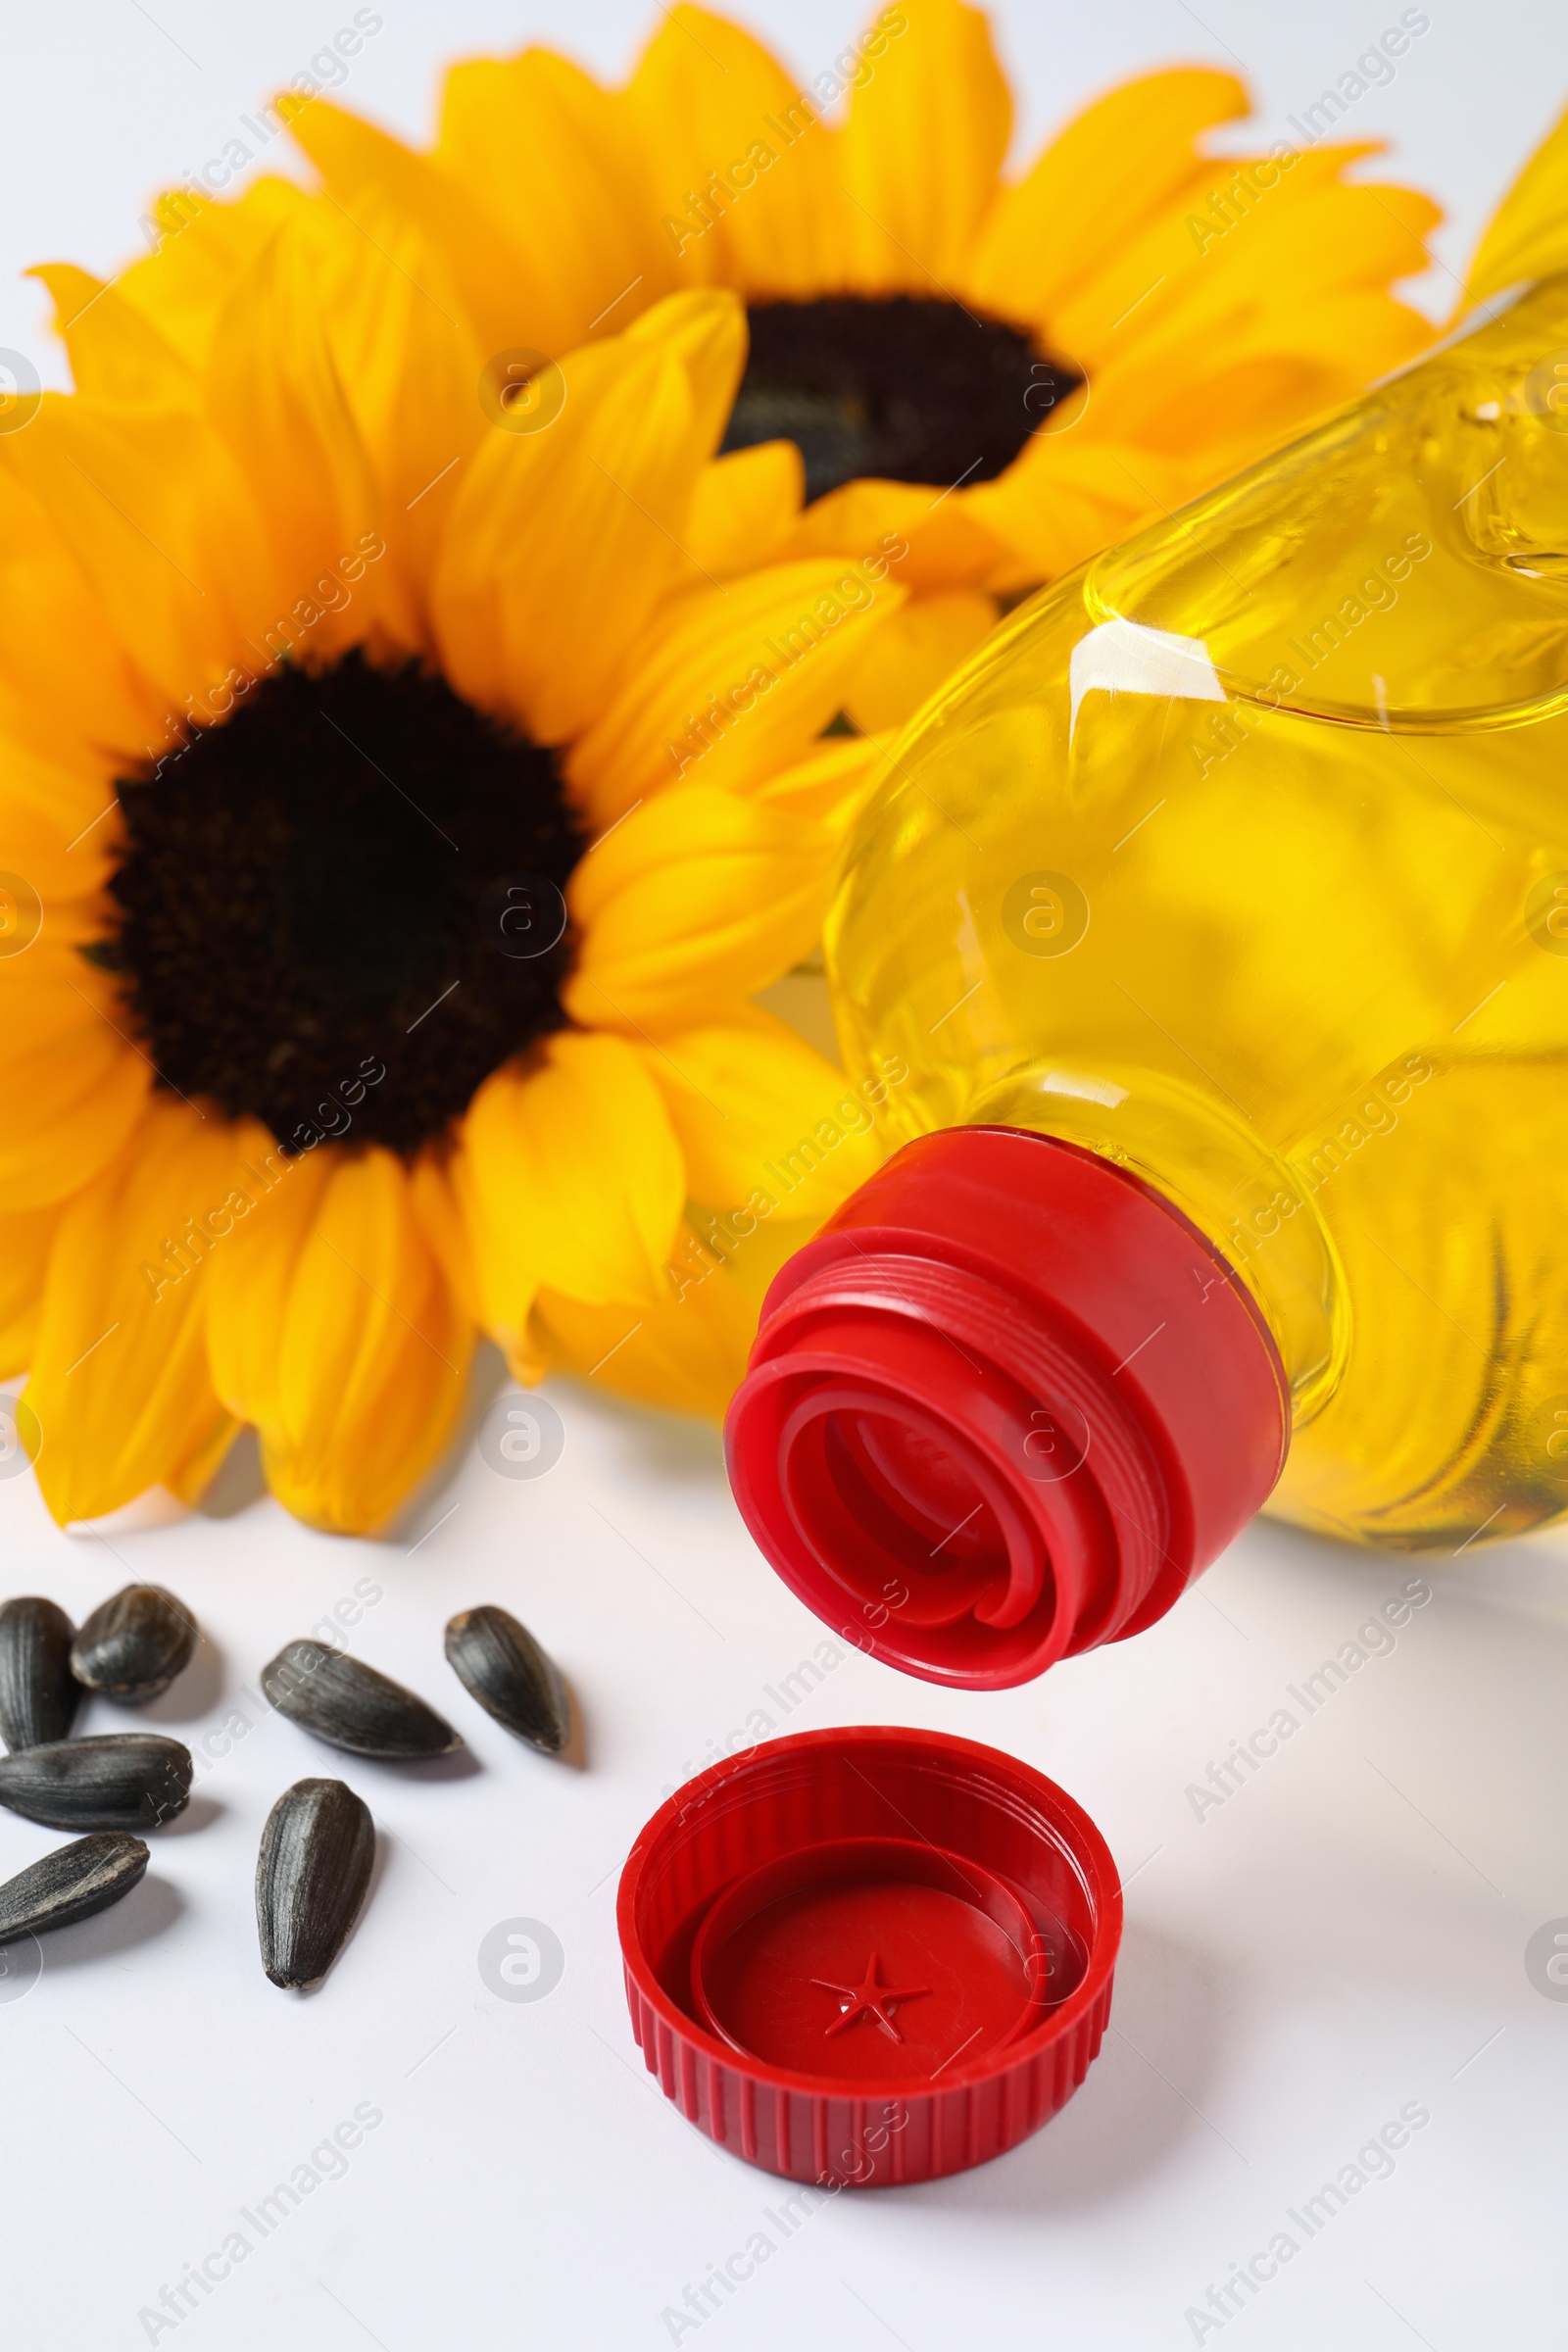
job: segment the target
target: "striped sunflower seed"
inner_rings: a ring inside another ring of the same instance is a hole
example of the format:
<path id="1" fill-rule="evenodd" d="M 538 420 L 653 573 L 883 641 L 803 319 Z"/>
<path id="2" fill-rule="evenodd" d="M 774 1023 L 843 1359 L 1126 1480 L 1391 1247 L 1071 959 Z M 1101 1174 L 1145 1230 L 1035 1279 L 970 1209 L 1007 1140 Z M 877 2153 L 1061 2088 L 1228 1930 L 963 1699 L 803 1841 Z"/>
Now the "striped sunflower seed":
<path id="1" fill-rule="evenodd" d="M 386 1761 L 435 1757 L 459 1748 L 463 1742 L 452 1727 L 420 1698 L 386 1676 L 340 1651 L 312 1640 L 289 1642 L 262 1672 L 262 1687 L 276 1710 L 328 1743 L 358 1755 Z"/>
<path id="2" fill-rule="evenodd" d="M 66 1613 L 51 1600 L 35 1596 L 17 1596 L 0 1605 L 0 1737 L 13 1752 L 67 1738 L 82 1693 L 70 1666 L 74 1629 Z"/>
<path id="3" fill-rule="evenodd" d="M 0 1944 L 76 1923 L 117 1903 L 141 1881 L 149 1860 L 149 1848 L 140 1838 L 126 1834 L 87 1835 L 42 1858 L 0 1886 Z"/>
<path id="4" fill-rule="evenodd" d="M 71 1652 L 72 1669 L 78 1683 L 105 1695 L 130 1703 L 143 1703 L 161 1694 L 191 1660 L 199 1631 L 192 1613 L 167 1590 L 153 1585 L 129 1585 L 92 1611 L 74 1638 Z"/>
<path id="5" fill-rule="evenodd" d="M 256 1897 L 259 1937 L 264 1968 L 270 1981 L 283 1988 L 305 1989 L 321 1982 L 347 1939 L 364 1904 L 373 1861 L 375 1833 L 368 1809 L 358 1795 L 339 1780 L 311 1778 L 291 1786 L 274 1804 L 264 1830 L 257 1868 Z"/>
<path id="6" fill-rule="evenodd" d="M 0 1805 L 30 1819 L 58 1829 L 134 1832 L 152 1829 L 181 1812 L 189 1798 L 193 1762 L 187 1746 L 165 1736 L 145 1733 L 99 1736 L 39 1745 L 0 1759 Z"/>
<path id="7" fill-rule="evenodd" d="M 445 1634 L 446 1657 L 468 1691 L 496 1721 L 548 1755 L 558 1755 L 568 1743 L 571 1726 L 570 1698 L 564 1677 L 543 1648 L 517 1620 L 499 1606 L 483 1605 L 460 1613 L 449 1622 Z"/>

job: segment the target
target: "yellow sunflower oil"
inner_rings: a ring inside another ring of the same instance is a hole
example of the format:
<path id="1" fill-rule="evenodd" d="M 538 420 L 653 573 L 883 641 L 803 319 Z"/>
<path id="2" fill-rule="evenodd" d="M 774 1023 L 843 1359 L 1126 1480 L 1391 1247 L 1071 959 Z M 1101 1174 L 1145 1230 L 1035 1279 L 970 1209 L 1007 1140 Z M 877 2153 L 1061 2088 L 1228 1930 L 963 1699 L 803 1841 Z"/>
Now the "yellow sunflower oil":
<path id="1" fill-rule="evenodd" d="M 1398 1548 L 1464 1546 L 1541 1525 L 1568 1507 L 1568 276 L 1537 287 L 1291 447 L 1022 606 L 913 723 L 848 849 L 826 933 L 835 1012 L 852 1075 L 897 1054 L 912 1073 L 888 1105 L 905 1138 L 966 1122 L 1024 1127 L 1090 1149 L 1150 1184 L 1214 1243 L 1263 1313 L 1286 1368 L 1294 1418 L 1287 1464 L 1269 1507 L 1318 1530 Z"/>

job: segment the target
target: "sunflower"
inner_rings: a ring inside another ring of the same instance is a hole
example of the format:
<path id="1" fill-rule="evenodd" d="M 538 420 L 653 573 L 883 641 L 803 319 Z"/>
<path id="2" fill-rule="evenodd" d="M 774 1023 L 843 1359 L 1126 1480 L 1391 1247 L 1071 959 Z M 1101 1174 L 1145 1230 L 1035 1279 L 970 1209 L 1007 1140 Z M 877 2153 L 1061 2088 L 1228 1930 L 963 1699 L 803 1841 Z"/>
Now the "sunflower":
<path id="1" fill-rule="evenodd" d="M 744 315 L 724 291 L 675 291 L 613 335 L 530 371 L 477 340 L 440 258 L 405 220 L 270 195 L 176 222 L 149 310 L 143 280 L 106 286 L 67 267 L 46 270 L 77 384 L 0 436 L 0 1027 L 9 1111 L 0 1145 L 0 1373 L 31 1373 L 18 1417 L 57 1519 L 93 1519 L 156 1485 L 195 1497 L 243 1423 L 255 1425 L 271 1488 L 294 1513 L 333 1531 L 382 1526 L 454 1432 L 476 1335 L 492 1334 L 521 1379 L 561 1362 L 671 1404 L 717 1410 L 742 1365 L 758 1289 L 775 1262 L 876 1160 L 876 1106 L 753 999 L 812 947 L 839 827 L 875 767 L 874 746 L 821 736 L 904 592 L 873 567 L 816 556 L 719 576 L 714 457 L 745 360 Z"/>
<path id="2" fill-rule="evenodd" d="M 643 306 L 685 286 L 732 287 L 748 305 L 750 354 L 724 436 L 735 529 L 757 561 L 866 553 L 895 539 L 908 602 L 869 655 L 847 710 L 865 730 L 899 722 L 982 636 L 1004 602 L 1209 486 L 1422 347 L 1432 327 L 1387 289 L 1428 263 L 1423 237 L 1440 216 L 1428 198 L 1396 185 L 1346 182 L 1346 167 L 1379 150 L 1375 141 L 1210 156 L 1206 134 L 1249 114 L 1249 93 L 1232 75 L 1200 69 L 1156 73 L 1115 89 L 1074 120 L 1016 179 L 1004 176 L 1012 108 L 984 16 L 955 0 L 899 0 L 807 85 L 730 21 L 686 4 L 669 9 L 626 87 L 610 91 L 548 50 L 460 64 L 448 75 L 434 149 L 418 154 L 321 98 L 300 108 L 292 126 L 333 200 L 357 218 L 368 201 L 390 203 L 438 243 L 490 348 L 530 339 L 553 351 L 618 329 Z M 822 117 L 847 92 L 841 127 Z"/>

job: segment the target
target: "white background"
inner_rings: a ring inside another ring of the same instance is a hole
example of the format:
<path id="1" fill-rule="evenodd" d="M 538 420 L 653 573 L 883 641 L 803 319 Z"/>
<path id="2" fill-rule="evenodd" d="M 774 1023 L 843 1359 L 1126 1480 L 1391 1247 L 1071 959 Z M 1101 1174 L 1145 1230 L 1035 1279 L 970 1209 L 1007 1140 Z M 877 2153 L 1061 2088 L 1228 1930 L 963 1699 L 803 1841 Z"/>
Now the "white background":
<path id="1" fill-rule="evenodd" d="M 1409 2102 L 1431 2123 L 1214 2340 L 1254 2352 L 1467 2352 L 1563 2340 L 1559 2275 L 1568 2164 L 1568 2012 L 1527 1980 L 1526 1941 L 1568 1909 L 1568 1538 L 1423 1563 L 1348 1553 L 1259 1524 L 1158 1629 L 1010 1694 L 960 1698 L 848 1656 L 787 1717 L 787 1728 L 877 1720 L 936 1725 L 1003 1745 L 1061 1780 L 1096 1815 L 1130 1883 L 1112 2034 L 1079 2097 L 1048 2131 L 991 2168 L 923 2188 L 836 2198 L 788 2237 L 763 2218 L 779 2188 L 691 2132 L 643 2073 L 625 2019 L 612 1916 L 618 1863 L 659 1798 L 742 1728 L 820 1637 L 740 1530 L 711 1433 L 556 1388 L 566 1451 L 535 1482 L 498 1477 L 470 1442 L 396 1541 L 361 1545 L 309 1535 L 258 1494 L 242 1455 L 207 1515 L 66 1538 L 51 1528 L 27 1476 L 0 1485 L 6 1590 L 52 1593 L 76 1617 L 131 1575 L 170 1583 L 208 1629 L 196 1665 L 150 1713 L 199 1749 L 199 1795 L 122 1908 L 45 1941 L 36 1982 L 14 1954 L 0 1987 L 6 2191 L 2 2352 L 96 2352 L 177 2339 L 181 2352 L 650 2349 L 677 2339 L 663 2312 L 760 2229 L 777 2248 L 724 2306 L 677 2337 L 708 2352 L 941 2352 L 957 2341 L 1154 2352 L 1196 2340 L 1185 2314 Z M 81 0 L 70 10 L 8 10 L 0 86 L 0 337 L 63 382 L 38 295 L 12 271 L 51 257 L 109 271 L 136 249 L 135 218 L 157 186 L 200 166 L 354 12 L 314 0 L 223 11 L 182 0 Z M 1451 208 L 1423 302 L 1441 314 L 1488 209 L 1568 92 L 1568 42 L 1546 6 L 1431 0 L 1432 27 L 1348 127 L 1396 138 L 1396 167 Z M 1155 62 L 1242 60 L 1274 137 L 1399 14 L 1359 5 L 1124 0 L 1113 10 L 1011 0 L 997 13 L 1030 138 L 1116 74 Z M 295 1777 L 344 1769 L 386 1833 L 369 1909 L 324 1989 L 302 1999 L 270 1986 L 257 1960 L 250 1882 L 266 1811 Z M 460 1770 L 338 1761 L 246 1695 L 263 1661 L 368 1577 L 381 1592 L 349 1642 L 453 1715 L 472 1751 Z M 353 65 L 347 99 L 409 133 L 427 128 L 442 59 L 541 34 L 618 72 L 649 19 L 641 6 L 382 1 L 386 26 Z M 557 1654 L 581 1699 L 587 1768 L 545 1763 L 477 1713 L 441 1660 L 445 1618 L 482 1599 L 511 1605 Z M 1187 1791 L 1417 1569 L 1433 1600 L 1228 1803 L 1198 1820 Z M 477 1966 L 486 1933 L 514 1918 L 546 1922 L 565 1951 L 562 1983 L 538 2002 L 500 1999 Z M 241 2220 L 361 2106 L 382 2117 L 348 2160 L 265 2237 Z M 752 7 L 807 75 L 827 65 L 853 20 L 825 0 Z M 252 2251 L 197 2308 L 159 2332 L 138 2315 L 238 2229 Z M 0 1875 L 60 1840 L 0 1814 Z M 237 1704 L 254 1728 L 210 1758 L 201 1747 Z M 127 1720 L 96 1701 L 82 1730 Z"/>
<path id="2" fill-rule="evenodd" d="M 243 131 L 240 118 L 288 82 L 354 15 L 357 0 L 268 0 L 267 6 L 227 7 L 215 0 L 74 0 L 68 9 L 8 3 L 0 15 L 0 149 L 5 198 L 0 210 L 0 344 L 24 350 L 48 383 L 69 381 L 47 330 L 43 291 L 14 275 L 37 261 L 68 259 L 105 275 L 146 247 L 135 222 L 156 190 L 196 173 Z M 991 11 L 1016 96 L 1015 161 L 1112 80 L 1154 66 L 1199 63 L 1242 73 L 1255 88 L 1265 138 L 1290 137 L 1288 120 L 1334 84 L 1401 14 L 1402 0 L 1119 0 L 1098 7 L 1059 0 L 1003 0 Z M 1551 0 L 1429 0 L 1430 30 L 1413 42 L 1389 82 L 1360 100 L 1338 129 L 1345 138 L 1394 141 L 1393 166 L 1444 202 L 1450 218 L 1437 239 L 1441 261 L 1415 298 L 1446 316 L 1481 226 L 1515 172 L 1568 99 L 1568 34 Z M 410 137 L 430 135 L 443 64 L 467 52 L 505 53 L 540 38 L 607 75 L 623 74 L 661 15 L 653 0 L 376 0 L 385 26 L 351 63 L 338 98 Z M 825 70 L 861 19 L 854 0 L 750 0 L 739 12 L 808 78 Z M 266 153 L 266 170 L 292 170 L 281 138 Z"/>

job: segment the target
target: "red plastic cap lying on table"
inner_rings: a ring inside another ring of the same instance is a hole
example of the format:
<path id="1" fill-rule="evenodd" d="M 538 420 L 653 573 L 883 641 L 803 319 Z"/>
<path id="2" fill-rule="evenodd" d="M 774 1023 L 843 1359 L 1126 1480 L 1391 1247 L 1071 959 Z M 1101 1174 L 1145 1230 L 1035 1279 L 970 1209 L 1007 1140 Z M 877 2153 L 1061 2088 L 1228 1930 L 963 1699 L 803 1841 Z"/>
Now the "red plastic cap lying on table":
<path id="1" fill-rule="evenodd" d="M 968 1127 L 932 1134 L 906 1147 L 783 1268 L 768 1292 L 748 1373 L 729 1409 L 726 1442 L 731 1488 L 756 1542 L 796 1593 L 843 1638 L 904 1671 L 957 1688 L 995 1689 L 1023 1683 L 1065 1655 L 1135 1633 L 1156 1620 L 1259 1508 L 1279 1476 L 1289 1436 L 1289 1395 L 1278 1353 L 1253 1299 L 1215 1249 L 1152 1188 L 1079 1148 L 1017 1129 Z"/>
<path id="2" fill-rule="evenodd" d="M 710 1769 L 673 1795 L 645 1828 L 621 1875 L 617 1914 L 631 2019 L 648 2066 L 687 2118 L 723 2147 L 772 2172 L 825 2185 L 889 2185 L 937 2178 L 998 2156 L 1046 2123 L 1080 2084 L 1104 2032 L 1122 1917 L 1115 1865 L 1092 1822 L 1063 1791 L 1027 1766 L 991 1748 L 938 1733 L 859 1727 L 779 1738 Z"/>

